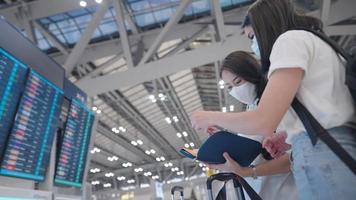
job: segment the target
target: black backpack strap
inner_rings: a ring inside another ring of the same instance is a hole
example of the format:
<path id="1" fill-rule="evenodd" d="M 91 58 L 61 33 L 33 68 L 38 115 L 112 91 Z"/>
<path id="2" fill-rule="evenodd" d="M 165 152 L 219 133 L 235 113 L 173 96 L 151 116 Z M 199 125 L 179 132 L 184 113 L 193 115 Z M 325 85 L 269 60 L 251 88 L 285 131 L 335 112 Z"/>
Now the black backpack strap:
<path id="1" fill-rule="evenodd" d="M 324 129 L 320 123 L 316 120 L 308 110 L 299 100 L 295 98 L 292 103 L 292 106 L 298 116 L 302 122 L 310 138 L 313 145 L 315 145 L 319 137 L 338 157 L 339 157 L 352 172 L 356 175 L 356 162 L 350 154 L 331 136 L 326 129 Z"/>

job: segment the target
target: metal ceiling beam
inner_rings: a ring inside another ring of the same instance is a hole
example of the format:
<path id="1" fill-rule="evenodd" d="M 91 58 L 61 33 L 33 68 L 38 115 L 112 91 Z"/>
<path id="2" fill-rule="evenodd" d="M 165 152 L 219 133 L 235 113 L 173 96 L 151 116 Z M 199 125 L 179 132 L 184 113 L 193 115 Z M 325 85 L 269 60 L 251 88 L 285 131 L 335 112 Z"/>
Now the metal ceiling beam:
<path id="1" fill-rule="evenodd" d="M 124 99 L 120 96 L 116 95 L 118 101 L 113 101 L 109 98 L 103 99 L 108 105 L 111 105 L 113 109 L 114 109 L 121 114 L 126 112 L 126 116 L 131 117 L 126 121 L 130 121 L 132 125 L 136 128 L 141 131 L 142 135 L 146 132 L 151 134 L 145 135 L 146 139 L 147 137 L 151 142 L 152 144 L 156 145 L 157 148 L 164 153 L 169 156 L 175 156 L 179 155 L 177 151 L 174 147 L 170 145 L 168 141 L 154 128 L 140 112 L 135 109 L 133 105 L 129 103 L 126 99 Z M 170 154 L 169 152 L 174 152 L 174 154 Z M 102 98 L 107 96 L 100 95 L 102 96 Z M 108 101 L 112 101 L 113 102 L 108 102 Z"/>
<path id="2" fill-rule="evenodd" d="M 109 60 L 98 66 L 96 66 L 97 68 L 86 74 L 78 80 L 77 81 L 76 83 L 79 83 L 83 81 L 84 80 L 86 80 L 96 76 L 100 74 L 100 72 L 104 70 L 106 68 L 111 66 L 115 63 L 118 62 L 122 57 L 123 59 L 123 54 L 121 54 L 114 56 L 115 57 L 109 59 Z"/>
<path id="3" fill-rule="evenodd" d="M 115 17 L 118 25 L 119 35 L 120 33 L 120 39 L 123 49 L 126 60 L 127 65 L 132 68 L 134 65 L 131 50 L 129 42 L 125 24 L 124 15 L 124 9 L 121 0 L 114 0 L 113 3 L 116 13 Z"/>
<path id="4" fill-rule="evenodd" d="M 180 51 L 181 50 L 186 48 L 194 41 L 200 36 L 205 33 L 209 30 L 208 26 L 205 26 L 195 33 L 190 37 L 187 39 L 183 41 L 176 47 L 172 50 L 168 52 L 168 53 L 161 57 L 162 58 L 173 55 Z"/>
<path id="5" fill-rule="evenodd" d="M 112 39 L 114 40 L 105 41 L 88 45 L 88 46 L 78 62 L 81 63 L 86 63 L 98 59 L 105 57 L 114 55 L 118 52 L 123 52 L 123 48 L 119 39 Z M 186 23 L 182 24 L 178 24 L 174 26 L 168 35 L 166 36 L 164 41 L 167 41 L 184 38 L 189 38 L 201 29 L 205 25 L 195 24 L 201 21 L 207 21 L 211 20 L 211 16 L 196 20 Z M 146 31 L 135 35 L 130 35 L 129 37 L 131 48 L 137 48 L 137 44 L 142 40 L 144 44 L 144 46 L 148 47 L 152 45 L 155 40 L 161 29 L 152 29 L 154 30 Z M 224 15 L 227 15 L 226 20 L 233 21 L 241 21 L 245 14 L 246 9 L 247 8 L 243 7 L 224 12 Z M 60 53 L 54 53 L 49 56 L 54 58 L 57 62 L 61 64 L 65 62 L 67 56 Z M 235 26 L 226 26 L 226 34 L 230 34 L 235 32 L 236 28 Z M 117 51 L 113 53 L 112 49 L 117 49 Z"/>
<path id="6" fill-rule="evenodd" d="M 35 0 L 37 1 L 26 2 L 26 4 L 25 4 L 32 13 L 32 18 L 33 20 L 59 14 L 70 11 L 80 9 L 84 9 L 79 5 L 79 1 L 67 0 Z M 18 19 L 18 13 L 19 9 L 24 5 L 21 3 L 12 3 L 14 4 L 4 9 L 0 9 L 0 15 L 2 15 L 14 24 L 19 27 L 23 27 L 23 23 L 19 20 Z M 86 6 L 90 7 L 98 4 L 93 1 L 87 1 L 88 5 Z"/>
<path id="7" fill-rule="evenodd" d="M 330 26 L 325 28 L 325 32 L 330 36 L 347 35 L 356 35 L 356 25 L 333 25 L 335 26 Z"/>
<path id="8" fill-rule="evenodd" d="M 324 25 L 331 25 L 346 19 L 348 19 L 355 16 L 356 5 L 356 1 L 354 0 L 339 0 L 334 3 L 331 4 L 331 6 L 328 20 L 327 21 Z M 309 14 L 309 15 L 317 17 L 319 17 L 323 14 L 320 13 L 323 11 L 319 10 L 317 10 L 310 13 Z"/>
<path id="9" fill-rule="evenodd" d="M 128 9 L 126 5 L 124 5 L 124 2 L 120 0 L 119 0 L 121 3 L 123 7 L 123 10 L 125 14 L 125 18 L 128 23 L 133 34 L 137 34 L 139 33 L 138 28 L 133 19 L 133 17 L 129 10 Z"/>
<path id="10" fill-rule="evenodd" d="M 177 94 L 174 87 L 168 77 L 164 77 L 163 79 L 166 84 L 167 84 L 169 93 L 171 93 L 171 98 L 172 96 L 171 102 L 175 104 L 175 108 L 176 112 L 180 113 L 181 116 L 184 123 L 185 129 L 191 133 L 192 134 L 191 136 L 196 146 L 200 146 L 201 144 L 201 142 L 196 131 L 191 127 L 190 123 L 190 119 L 185 110 L 184 107 Z"/>
<path id="11" fill-rule="evenodd" d="M 69 53 L 65 46 L 59 41 L 57 37 L 52 34 L 52 32 L 51 32 L 42 25 L 36 21 L 33 22 L 33 23 L 36 29 L 38 29 L 42 34 L 46 38 L 62 53 L 65 55 L 69 55 Z"/>
<path id="12" fill-rule="evenodd" d="M 172 17 L 169 20 L 164 27 L 146 53 L 140 62 L 139 65 L 141 65 L 147 62 L 156 52 L 159 47 L 164 40 L 167 34 L 171 31 L 173 26 L 177 24 L 178 22 L 182 17 L 186 8 L 192 1 L 193 0 L 182 0 L 176 11 Z"/>
<path id="13" fill-rule="evenodd" d="M 138 84 L 146 81 L 150 81 L 160 77 L 166 76 L 180 71 L 215 62 L 217 60 L 224 58 L 225 56 L 233 51 L 239 50 L 249 50 L 250 46 L 248 39 L 241 35 L 240 32 L 228 38 L 222 43 L 218 43 L 187 52 L 161 59 L 123 72 L 111 74 L 84 81 L 77 85 L 91 96 L 101 93 L 121 88 Z M 239 31 L 239 28 L 234 28 L 238 31 Z"/>
<path id="14" fill-rule="evenodd" d="M 220 5 L 220 1 L 212 0 L 210 0 L 212 9 L 211 10 L 212 16 L 214 16 L 215 20 L 216 38 L 217 41 L 223 41 L 226 35 L 225 36 L 225 31 L 224 20 L 221 7 Z"/>
<path id="15" fill-rule="evenodd" d="M 84 52 L 86 47 L 88 44 L 95 30 L 104 16 L 106 12 L 108 9 L 109 5 L 108 1 L 103 1 L 101 5 L 100 5 L 98 9 L 93 16 L 90 22 L 87 26 L 85 30 L 69 56 L 68 57 L 63 67 L 66 71 L 66 75 L 70 74 L 73 69 L 76 65 L 80 59 L 80 58 Z"/>
<path id="16" fill-rule="evenodd" d="M 323 0 L 321 4 L 321 20 L 325 23 L 326 23 L 329 17 L 330 13 L 331 4 L 331 0 Z"/>

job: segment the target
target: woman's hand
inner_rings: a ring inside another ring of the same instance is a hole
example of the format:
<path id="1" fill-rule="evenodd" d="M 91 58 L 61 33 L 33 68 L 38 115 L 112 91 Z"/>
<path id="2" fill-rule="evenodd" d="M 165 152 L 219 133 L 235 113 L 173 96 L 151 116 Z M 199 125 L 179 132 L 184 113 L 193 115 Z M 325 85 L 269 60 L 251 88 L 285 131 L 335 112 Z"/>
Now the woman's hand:
<path id="1" fill-rule="evenodd" d="M 228 153 L 225 152 L 223 155 L 226 161 L 224 164 L 220 164 L 216 165 L 210 164 L 207 166 L 210 168 L 216 169 L 225 172 L 231 172 L 243 177 L 247 177 L 252 175 L 252 169 L 248 167 L 242 167 L 235 161 L 230 157 Z"/>
<path id="2" fill-rule="evenodd" d="M 283 132 L 276 133 L 269 136 L 264 139 L 263 143 L 263 147 L 270 153 L 272 157 L 277 158 L 285 154 L 287 150 L 291 149 L 291 145 L 286 143 L 285 141 L 287 137 L 287 133 L 285 131 L 281 131 Z"/>
<path id="3" fill-rule="evenodd" d="M 212 116 L 216 115 L 217 112 L 209 111 L 197 111 L 192 113 L 191 118 L 192 127 L 197 130 L 203 129 L 205 130 L 209 127 L 211 127 L 215 125 L 211 120 Z"/>
<path id="4" fill-rule="evenodd" d="M 207 128 L 207 132 L 210 136 L 220 131 L 221 130 L 217 128 L 213 126 L 214 127 L 209 127 Z"/>

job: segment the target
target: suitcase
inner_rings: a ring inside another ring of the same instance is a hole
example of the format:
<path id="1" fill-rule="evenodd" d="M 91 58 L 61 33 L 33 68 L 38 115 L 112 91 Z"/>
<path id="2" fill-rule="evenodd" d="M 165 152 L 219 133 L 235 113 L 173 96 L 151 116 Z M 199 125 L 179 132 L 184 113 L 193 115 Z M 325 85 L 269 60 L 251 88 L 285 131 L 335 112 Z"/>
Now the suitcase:
<path id="1" fill-rule="evenodd" d="M 245 190 L 251 200 L 262 200 L 261 198 L 245 180 L 241 177 L 235 174 L 231 173 L 220 173 L 211 176 L 208 178 L 206 183 L 207 185 L 208 194 L 208 198 L 209 200 L 213 200 L 212 185 L 213 181 L 218 180 L 226 183 L 227 181 L 232 180 L 234 185 L 236 195 L 238 200 L 245 200 L 244 191 Z"/>
<path id="2" fill-rule="evenodd" d="M 233 180 L 233 183 L 235 191 L 237 198 L 237 200 L 245 200 L 245 199 L 242 186 L 236 178 L 235 174 L 229 173 L 218 173 L 220 174 L 215 174 L 211 176 L 208 178 L 206 183 L 207 185 L 208 195 L 208 199 L 210 200 L 214 200 L 213 195 L 212 189 L 212 185 L 213 181 L 218 181 L 225 182 L 225 183 L 231 180 Z"/>
<path id="3" fill-rule="evenodd" d="M 180 200 L 184 200 L 184 188 L 180 186 L 174 186 L 171 190 L 171 199 L 174 200 L 174 195 L 177 190 L 180 194 Z"/>

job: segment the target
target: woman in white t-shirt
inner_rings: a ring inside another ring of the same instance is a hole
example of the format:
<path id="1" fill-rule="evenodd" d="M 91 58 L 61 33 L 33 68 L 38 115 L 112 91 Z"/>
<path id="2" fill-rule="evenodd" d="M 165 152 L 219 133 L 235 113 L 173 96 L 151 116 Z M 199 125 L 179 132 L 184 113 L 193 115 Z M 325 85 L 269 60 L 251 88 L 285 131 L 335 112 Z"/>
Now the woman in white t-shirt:
<path id="1" fill-rule="evenodd" d="M 247 105 L 247 110 L 254 110 L 257 106 L 259 99 L 266 85 L 266 81 L 262 74 L 260 65 L 256 59 L 249 53 L 241 51 L 237 51 L 228 55 L 224 60 L 221 67 L 221 77 L 224 81 L 229 91 L 229 94 L 239 101 Z M 268 200 L 284 199 L 295 200 L 297 199 L 297 192 L 293 176 L 290 170 L 289 154 L 276 159 L 271 160 L 270 156 L 264 154 L 256 159 L 251 167 L 240 167 L 234 172 L 243 177 L 251 177 L 260 179 L 255 181 L 260 183 L 260 189 L 259 193 L 263 200 Z M 259 136 L 246 136 L 262 143 L 263 137 Z"/>
<path id="2" fill-rule="evenodd" d="M 277 128 L 282 126 L 288 134 L 287 142 L 292 145 L 293 165 L 293 171 L 298 191 L 299 198 L 304 200 L 315 199 L 354 199 L 356 195 L 356 177 L 346 165 L 322 142 L 318 141 L 316 145 L 312 145 L 303 125 L 293 110 L 290 109 L 294 96 L 298 98 L 321 124 L 351 156 L 356 157 L 356 146 L 355 131 L 345 125 L 354 118 L 354 104 L 350 93 L 345 83 L 345 70 L 343 63 L 333 49 L 315 35 L 306 31 L 292 30 L 301 27 L 312 28 L 322 30 L 322 23 L 317 19 L 300 15 L 296 13 L 292 4 L 289 0 L 257 0 L 248 11 L 256 38 L 256 42 L 261 55 L 262 68 L 267 75 L 268 82 L 257 108 L 252 111 L 237 113 L 228 113 L 200 111 L 193 113 L 191 118 L 193 127 L 197 129 L 206 128 L 215 125 L 246 134 L 271 136 Z M 214 167 L 236 171 L 238 167 L 234 161 L 226 154 L 227 162 L 223 165 Z"/>

